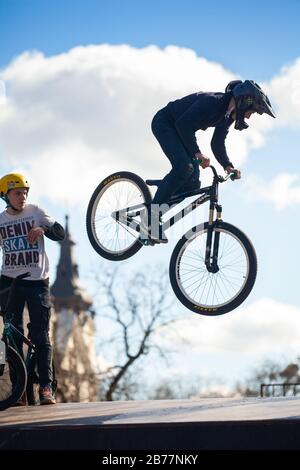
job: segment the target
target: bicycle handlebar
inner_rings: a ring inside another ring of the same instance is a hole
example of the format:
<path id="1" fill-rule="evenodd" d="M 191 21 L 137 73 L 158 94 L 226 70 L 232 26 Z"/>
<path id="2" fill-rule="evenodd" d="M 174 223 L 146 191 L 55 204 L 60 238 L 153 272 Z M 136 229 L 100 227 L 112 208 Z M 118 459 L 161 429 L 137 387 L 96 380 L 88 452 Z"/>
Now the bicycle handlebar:
<path id="1" fill-rule="evenodd" d="M 227 174 L 225 177 L 218 175 L 218 174 L 214 166 L 210 165 L 209 168 L 211 168 L 212 171 L 217 181 L 221 183 L 226 181 L 230 178 L 232 181 L 236 179 L 235 177 L 236 175 L 236 170 L 232 171 L 232 172 Z"/>
<path id="2" fill-rule="evenodd" d="M 30 272 L 26 272 L 18 276 L 15 277 L 17 278 L 12 278 L 12 282 L 10 286 L 10 287 L 4 289 L 0 291 L 0 295 L 12 289 L 12 286 L 19 280 L 21 280 L 31 276 Z"/>
<path id="3" fill-rule="evenodd" d="M 20 280 L 31 276 L 30 272 L 26 272 L 26 273 L 21 274 L 14 279 L 16 279 Z"/>
<path id="4" fill-rule="evenodd" d="M 1 291 L 0 290 L 0 295 L 5 293 L 5 292 L 9 291 L 8 297 L 6 303 L 4 310 L 2 310 L 2 314 L 3 312 L 5 313 L 7 312 L 10 305 L 11 300 L 16 286 L 16 283 L 20 280 L 21 280 L 31 276 L 30 272 L 25 272 L 27 273 L 19 274 L 21 275 L 15 277 L 9 287 Z"/>

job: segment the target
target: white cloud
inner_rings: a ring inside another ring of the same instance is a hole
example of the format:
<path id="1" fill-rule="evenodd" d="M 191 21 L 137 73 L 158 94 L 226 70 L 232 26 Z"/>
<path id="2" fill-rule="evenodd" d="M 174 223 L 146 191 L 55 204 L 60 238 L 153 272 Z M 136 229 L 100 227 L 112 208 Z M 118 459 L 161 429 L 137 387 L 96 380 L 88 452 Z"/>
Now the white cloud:
<path id="1" fill-rule="evenodd" d="M 291 65 L 283 67 L 280 72 L 279 75 L 273 78 L 267 87 L 268 91 L 272 97 L 272 101 L 276 104 L 275 108 L 277 108 L 277 114 L 276 125 L 280 126 L 283 125 L 287 125 L 298 129 L 300 125 L 300 58 L 297 58 Z"/>
<path id="2" fill-rule="evenodd" d="M 6 95 L 6 91 L 5 82 L 2 80 L 0 80 L 0 100 L 5 101 L 4 100 Z M 1 101 L 0 102 L 1 104 Z"/>
<path id="3" fill-rule="evenodd" d="M 300 194 L 299 175 L 286 173 L 281 173 L 275 177 L 272 181 L 266 181 L 259 176 L 255 175 L 249 176 L 246 181 L 245 188 L 245 193 L 249 200 L 258 201 L 266 201 L 272 203 L 278 211 L 290 206 L 297 204 L 300 204 Z"/>
<path id="4" fill-rule="evenodd" d="M 284 354 L 292 356 L 299 353 L 300 319 L 300 309 L 292 305 L 284 304 L 269 298 L 265 298 L 254 302 L 246 307 L 241 307 L 226 315 L 211 318 L 195 315 L 191 318 L 177 321 L 173 327 L 164 330 L 160 333 L 159 341 L 167 342 L 174 349 L 176 344 L 180 347 L 187 343 L 189 350 L 204 354 L 239 354 L 250 357 Z"/>
<path id="5" fill-rule="evenodd" d="M 84 207 L 95 186 L 108 174 L 121 169 L 137 172 L 143 177 L 160 177 L 168 171 L 169 165 L 151 132 L 150 124 L 154 113 L 169 101 L 198 90 L 223 90 L 228 81 L 236 77 L 220 65 L 197 56 L 192 50 L 171 46 L 161 49 L 155 46 L 138 49 L 128 46 L 95 45 L 75 48 L 66 53 L 47 58 L 38 52 L 24 52 L 1 72 L 1 79 L 5 81 L 7 97 L 0 102 L 1 172 L 16 170 L 25 172 L 34 183 L 36 197 L 42 195 L 58 203 L 80 204 Z M 254 121 L 250 130 L 244 133 L 230 132 L 227 145 L 230 156 L 237 166 L 244 162 L 250 149 L 263 145 L 265 132 L 271 127 L 270 118 Z M 211 134 L 211 130 L 199 133 L 200 148 L 207 154 L 211 154 L 209 142 Z"/>

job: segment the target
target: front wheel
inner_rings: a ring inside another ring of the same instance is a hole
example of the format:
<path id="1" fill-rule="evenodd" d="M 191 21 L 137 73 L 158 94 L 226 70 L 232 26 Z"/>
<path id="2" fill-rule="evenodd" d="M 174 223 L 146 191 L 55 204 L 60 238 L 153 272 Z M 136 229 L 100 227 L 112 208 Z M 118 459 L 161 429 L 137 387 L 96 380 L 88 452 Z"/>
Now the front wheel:
<path id="1" fill-rule="evenodd" d="M 139 233 L 135 227 L 141 222 L 141 214 L 147 204 L 151 204 L 152 198 L 148 187 L 141 177 L 131 172 L 119 172 L 111 175 L 101 182 L 95 190 L 90 200 L 87 211 L 86 220 L 86 226 L 89 239 L 91 244 L 98 254 L 107 259 L 114 261 L 124 260 L 132 256 L 143 246 L 139 238 Z M 133 214 L 131 218 L 131 224 L 124 223 L 118 213 L 123 213 L 124 220 L 130 221 L 130 214 Z"/>
<path id="2" fill-rule="evenodd" d="M 182 304 L 194 312 L 209 316 L 225 314 L 238 307 L 249 295 L 255 282 L 257 271 L 257 257 L 252 243 L 243 232 L 231 224 L 220 222 L 213 228 L 212 249 L 217 235 L 219 239 L 218 247 L 217 272 L 212 272 L 208 270 L 205 264 L 206 245 L 208 229 L 208 223 L 203 224 L 195 227 L 182 237 L 175 247 L 171 257 L 169 271 L 170 281 L 175 294 Z"/>
<path id="3" fill-rule="evenodd" d="M 20 399 L 23 394 L 25 390 L 26 386 L 27 375 L 25 365 L 22 359 L 18 353 L 9 345 L 6 352 L 5 363 L 0 365 L 0 411 L 1 411 L 13 405 Z"/>

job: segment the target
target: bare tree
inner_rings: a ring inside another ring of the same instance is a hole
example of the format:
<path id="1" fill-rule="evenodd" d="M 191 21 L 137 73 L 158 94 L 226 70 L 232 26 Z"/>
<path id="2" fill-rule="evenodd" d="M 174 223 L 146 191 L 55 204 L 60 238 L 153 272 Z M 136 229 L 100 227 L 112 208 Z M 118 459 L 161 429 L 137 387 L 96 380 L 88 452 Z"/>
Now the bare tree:
<path id="1" fill-rule="evenodd" d="M 100 348 L 101 355 L 105 357 L 106 366 L 101 373 L 101 392 L 102 398 L 109 401 L 122 398 L 132 398 L 139 387 L 137 365 L 151 352 L 155 352 L 161 357 L 166 359 L 167 353 L 154 338 L 158 330 L 171 324 L 176 320 L 172 307 L 173 301 L 169 285 L 169 279 L 167 273 L 158 268 L 154 269 L 145 268 L 142 272 L 137 272 L 127 276 L 125 270 L 116 268 L 103 271 L 96 276 L 97 288 L 98 293 L 94 303 L 99 318 L 101 343 Z"/>
<path id="2" fill-rule="evenodd" d="M 291 384 L 300 382 L 300 376 L 299 372 L 300 364 L 300 356 L 295 363 L 291 362 L 286 365 L 283 361 L 277 362 L 273 360 L 267 360 L 256 369 L 251 374 L 244 384 L 238 383 L 235 390 L 244 396 L 258 396 L 260 393 L 260 388 L 261 384 Z M 267 389 L 266 393 L 267 395 L 271 392 Z"/>
<path id="3" fill-rule="evenodd" d="M 173 379 L 164 380 L 160 383 L 154 388 L 149 395 L 149 399 L 155 400 L 176 399 L 188 399 L 194 397 L 200 396 L 200 391 L 201 387 L 204 383 L 202 377 L 194 377 L 190 380 L 186 380 L 186 378 L 178 377 L 171 378 Z"/>

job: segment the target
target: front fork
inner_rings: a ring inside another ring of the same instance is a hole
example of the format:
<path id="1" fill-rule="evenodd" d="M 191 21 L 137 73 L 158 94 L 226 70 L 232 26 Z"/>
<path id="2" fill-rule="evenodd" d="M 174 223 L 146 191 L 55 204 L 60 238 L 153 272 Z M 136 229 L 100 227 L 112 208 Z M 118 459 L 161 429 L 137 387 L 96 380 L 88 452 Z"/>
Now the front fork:
<path id="1" fill-rule="evenodd" d="M 210 203 L 209 218 L 207 234 L 206 247 L 205 264 L 208 271 L 212 273 L 217 273 L 219 270 L 218 264 L 219 242 L 220 236 L 220 232 L 213 229 L 222 221 L 222 206 L 213 202 Z M 217 212 L 217 218 L 214 222 L 214 212 L 215 208 Z"/>

